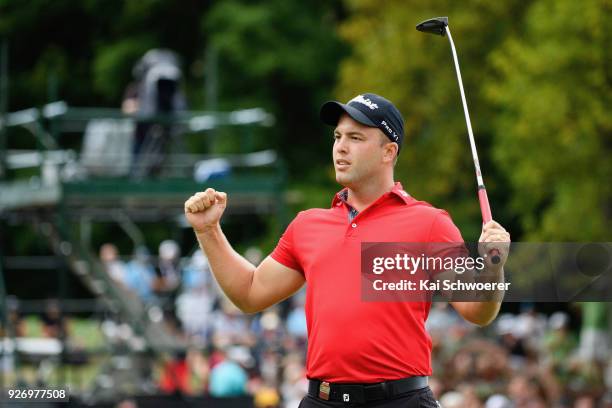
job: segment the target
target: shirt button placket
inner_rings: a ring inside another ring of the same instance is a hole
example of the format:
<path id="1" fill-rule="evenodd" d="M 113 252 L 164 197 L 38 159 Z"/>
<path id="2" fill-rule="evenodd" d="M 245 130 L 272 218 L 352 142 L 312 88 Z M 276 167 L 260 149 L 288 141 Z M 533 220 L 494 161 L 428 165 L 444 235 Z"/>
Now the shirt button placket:
<path id="1" fill-rule="evenodd" d="M 353 238 L 357 237 L 358 230 L 357 228 L 358 224 L 354 222 L 351 222 L 348 226 L 346 234 L 347 237 L 353 237 Z"/>

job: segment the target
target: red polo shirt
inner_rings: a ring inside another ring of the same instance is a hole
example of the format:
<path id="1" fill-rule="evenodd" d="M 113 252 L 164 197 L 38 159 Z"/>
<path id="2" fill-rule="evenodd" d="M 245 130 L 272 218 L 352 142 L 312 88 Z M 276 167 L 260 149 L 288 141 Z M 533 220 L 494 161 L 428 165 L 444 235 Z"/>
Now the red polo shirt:
<path id="1" fill-rule="evenodd" d="M 418 375 L 431 375 L 431 340 L 424 327 L 430 307 L 430 302 L 365 302 L 361 300 L 360 257 L 361 242 L 463 242 L 462 236 L 446 211 L 438 209 L 423 201 L 416 200 L 404 191 L 400 183 L 396 183 L 392 191 L 383 195 L 349 222 L 348 209 L 337 193 L 330 209 L 312 209 L 300 212 L 288 227 L 271 256 L 283 265 L 303 273 L 307 282 L 306 309 L 308 336 L 307 377 L 334 382 L 372 383 Z"/>

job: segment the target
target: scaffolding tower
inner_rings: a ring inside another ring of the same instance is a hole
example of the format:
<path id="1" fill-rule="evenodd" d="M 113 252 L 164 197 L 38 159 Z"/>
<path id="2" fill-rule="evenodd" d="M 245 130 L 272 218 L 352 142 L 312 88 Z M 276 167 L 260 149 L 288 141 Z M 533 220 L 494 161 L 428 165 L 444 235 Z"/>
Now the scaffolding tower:
<path id="1" fill-rule="evenodd" d="M 92 248 L 86 232 L 92 223 L 117 222 L 128 234 L 137 235 L 136 222 L 161 222 L 184 223 L 183 204 L 186 199 L 205 185 L 230 194 L 231 202 L 226 214 L 270 214 L 282 221 L 285 217 L 286 168 L 282 160 L 273 149 L 253 151 L 252 129 L 273 125 L 274 117 L 260 108 L 223 112 L 207 112 L 185 111 L 166 116 L 139 118 L 124 115 L 120 109 L 70 107 L 61 100 L 40 107 L 2 114 L 0 118 L 0 285 L 4 282 L 2 241 L 8 239 L 2 224 L 32 225 L 49 244 L 55 255 L 68 265 L 73 274 L 120 320 L 129 324 L 142 341 L 133 351 L 158 355 L 185 349 L 186 343 L 170 331 L 145 303 L 113 281 L 106 271 Z M 199 154 L 187 153 L 181 138 L 184 134 L 214 140 L 218 132 L 240 138 L 240 151 L 229 154 Z M 158 128 L 157 137 L 154 131 L 137 157 L 132 150 L 134 131 L 139 121 Z M 10 138 L 29 138 L 33 138 L 34 148 L 8 149 Z M 1 307 L 4 320 L 6 308 Z M 76 144 L 74 135 L 81 138 Z"/>

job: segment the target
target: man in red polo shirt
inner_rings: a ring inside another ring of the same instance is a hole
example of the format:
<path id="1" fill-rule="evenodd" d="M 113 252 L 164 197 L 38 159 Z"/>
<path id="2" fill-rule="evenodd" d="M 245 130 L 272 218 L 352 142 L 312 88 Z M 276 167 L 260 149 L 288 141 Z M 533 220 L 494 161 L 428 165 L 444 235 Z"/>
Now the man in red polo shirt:
<path id="1" fill-rule="evenodd" d="M 258 312 L 290 296 L 307 283 L 306 312 L 308 331 L 307 375 L 310 381 L 309 395 L 302 401 L 301 407 L 369 406 L 384 407 L 438 407 L 426 381 L 431 372 L 431 341 L 424 327 L 430 307 L 430 301 L 371 302 L 363 300 L 361 288 L 361 242 L 446 243 L 463 243 L 462 236 L 447 212 L 411 197 L 393 177 L 393 170 L 404 136 L 402 115 L 389 100 L 374 94 L 362 94 L 345 104 L 329 101 L 321 108 L 321 120 L 334 127 L 333 157 L 337 182 L 345 187 L 334 197 L 330 209 L 311 209 L 299 213 L 286 230 L 272 254 L 256 267 L 235 252 L 221 230 L 219 222 L 227 203 L 227 195 L 210 188 L 191 197 L 185 202 L 185 212 L 210 263 L 211 269 L 220 286 L 233 303 L 246 313 Z M 486 274 L 471 276 L 473 280 L 494 283 L 503 282 L 503 266 L 507 258 L 510 236 L 502 226 L 493 221 L 484 225 L 480 239 L 482 254 L 497 248 L 502 259 L 498 264 L 486 263 Z M 499 312 L 500 301 L 450 302 L 456 311 L 467 320 L 479 325 L 489 324 Z"/>

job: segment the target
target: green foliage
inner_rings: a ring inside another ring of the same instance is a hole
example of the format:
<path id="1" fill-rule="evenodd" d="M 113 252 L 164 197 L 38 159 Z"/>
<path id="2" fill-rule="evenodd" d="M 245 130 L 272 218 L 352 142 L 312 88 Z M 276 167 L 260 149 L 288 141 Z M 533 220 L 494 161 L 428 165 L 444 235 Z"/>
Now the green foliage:
<path id="1" fill-rule="evenodd" d="M 480 228 L 473 169 L 461 103 L 448 41 L 444 38 L 417 32 L 414 28 L 419 21 L 439 15 L 448 15 L 460 62 L 465 89 L 484 176 L 489 192 L 494 217 L 512 231 L 514 239 L 583 240 L 608 239 L 610 235 L 610 92 L 609 57 L 610 30 L 606 22 L 610 15 L 609 2 L 594 0 L 582 2 L 548 0 L 495 2 L 476 0 L 461 2 L 440 1 L 434 4 L 414 1 L 389 1 L 349 0 L 350 17 L 340 27 L 343 38 L 353 46 L 353 54 L 342 62 L 337 94 L 344 101 L 361 92 L 377 92 L 395 101 L 405 117 L 407 137 L 395 175 L 413 195 L 449 210 L 467 239 L 477 239 Z"/>
<path id="2" fill-rule="evenodd" d="M 333 97 L 346 101 L 360 92 L 377 92 L 395 101 L 406 119 L 406 139 L 395 174 L 413 196 L 449 210 L 468 241 L 479 238 L 480 214 L 460 95 L 447 39 L 417 32 L 415 24 L 433 16 L 448 15 L 460 62 L 480 159 L 495 218 L 510 230 L 515 240 L 610 240 L 612 162 L 610 158 L 612 126 L 610 0 L 449 1 L 376 0 L 265 0 L 182 1 L 56 0 L 0 0 L 0 38 L 9 40 L 10 111 L 41 104 L 57 96 L 73 105 L 118 106 L 135 61 L 150 47 L 169 47 L 182 56 L 188 100 L 192 109 L 204 108 L 204 86 L 213 54 L 218 56 L 218 106 L 222 109 L 261 106 L 276 114 L 276 126 L 257 131 L 252 137 L 252 147 L 278 149 L 289 165 L 291 184 L 289 218 L 302 208 L 327 206 L 337 189 L 331 163 L 331 130 L 318 121 L 320 103 Z M 46 254 L 49 250 L 33 230 L 10 227 L 7 254 Z M 223 128 L 211 138 L 189 137 L 186 142 L 194 151 L 240 151 L 242 138 Z M 233 227 L 245 245 L 258 242 L 269 250 L 278 237 L 276 220 L 265 219 L 246 233 L 239 222 Z M 93 228 L 93 247 L 115 237 L 123 253 L 132 251 L 133 242 L 109 226 Z M 160 241 L 177 233 L 172 225 L 146 227 L 147 244 L 154 250 Z M 31 141 L 22 133 L 10 133 L 9 148 L 24 148 Z M 192 235 L 185 233 L 184 242 L 193 242 Z M 268 234 L 262 237 L 259 231 L 267 226 Z"/>
<path id="3" fill-rule="evenodd" d="M 480 229 L 480 213 L 476 198 L 476 188 L 466 129 L 456 77 L 447 39 L 417 32 L 414 28 L 418 22 L 434 16 L 448 14 L 462 69 L 462 74 L 485 179 L 492 196 L 496 195 L 495 177 L 489 164 L 487 148 L 491 130 L 489 121 L 490 111 L 478 90 L 483 76 L 487 75 L 486 56 L 494 46 L 508 17 L 496 18 L 520 13 L 519 2 L 474 2 L 470 4 L 451 2 L 437 2 L 435 6 L 419 1 L 389 1 L 382 6 L 375 1 L 353 1 L 351 17 L 340 27 L 343 37 L 353 45 L 353 56 L 343 61 L 337 93 L 339 97 L 345 100 L 361 92 L 375 92 L 384 95 L 395 102 L 404 116 L 406 137 L 396 170 L 396 177 L 412 195 L 449 211 L 464 233 L 464 238 L 473 240 L 478 237 Z M 494 218 L 502 220 L 507 217 L 503 207 L 493 202 Z"/>
<path id="4" fill-rule="evenodd" d="M 218 108 L 225 109 L 260 106 L 272 111 L 277 119 L 274 128 L 257 129 L 249 136 L 227 129 L 186 137 L 186 143 L 195 152 L 238 152 L 247 149 L 276 148 L 291 166 L 290 178 L 308 184 L 329 186 L 331 137 L 318 118 L 318 109 L 322 101 L 329 98 L 336 80 L 337 66 L 347 50 L 337 35 L 337 23 L 343 14 L 341 0 L 316 0 L 306 4 L 297 0 L 270 0 L 259 2 L 233 0 L 212 2 L 193 0 L 175 2 L 164 0 L 123 1 L 117 0 L 85 0 L 80 2 L 36 0 L 26 3 L 14 0 L 1 0 L 0 5 L 0 39 L 7 39 L 9 47 L 9 111 L 42 104 L 56 98 L 64 99 L 72 106 L 119 106 L 125 87 L 131 80 L 132 66 L 145 51 L 153 47 L 166 47 L 174 50 L 183 58 L 184 86 L 191 109 L 204 109 L 205 81 L 215 82 L 206 70 L 215 64 L 206 57 L 218 54 Z M 268 250 L 273 246 L 284 221 L 265 220 L 252 227 L 270 231 L 267 235 L 238 225 L 234 228 L 236 244 L 261 244 Z M 50 248 L 29 229 L 13 228 L 7 254 L 49 254 Z M 91 246 L 95 252 L 103 242 L 116 242 L 122 253 L 128 255 L 133 249 L 133 242 L 117 226 L 95 224 L 92 231 Z M 171 237 L 182 240 L 175 224 L 142 226 L 148 246 L 154 252 L 160 240 Z M 31 139 L 12 132 L 8 143 L 10 148 L 24 147 Z M 321 195 L 307 195 L 286 213 L 289 217 Z M 183 243 L 193 244 L 193 234 L 184 237 Z"/>
<path id="5" fill-rule="evenodd" d="M 174 50 L 183 57 L 183 66 L 188 73 L 204 51 L 203 36 L 199 26 L 200 15 L 208 8 L 208 3 L 195 0 L 182 1 L 178 7 L 174 2 L 158 0 L 135 1 L 105 0 L 90 0 L 78 2 L 63 0 L 34 0 L 27 3 L 15 0 L 5 0 L 0 3 L 0 38 L 6 38 L 9 44 L 10 94 L 10 106 L 12 110 L 44 103 L 55 97 L 48 89 L 51 81 L 55 80 L 59 98 L 63 98 L 73 105 L 106 106 L 118 106 L 124 89 L 131 78 L 131 67 L 146 50 L 153 47 L 166 47 Z M 188 76 L 187 86 L 202 79 Z M 202 89 L 200 85 L 192 89 Z"/>
<path id="6" fill-rule="evenodd" d="M 210 45 L 217 50 L 219 57 L 220 106 L 227 107 L 262 105 L 275 114 L 277 122 L 269 137 L 269 144 L 278 148 L 287 159 L 292 175 L 297 179 L 316 178 L 319 171 L 318 165 L 329 162 L 331 145 L 327 136 L 330 132 L 318 120 L 318 110 L 321 102 L 328 98 L 334 85 L 337 65 L 346 51 L 336 32 L 336 25 L 341 11 L 339 1 L 311 0 L 307 5 L 297 0 L 270 0 L 262 2 L 254 2 L 242 0 L 228 0 L 215 3 L 203 20 L 204 29 L 210 36 Z"/>
<path id="7" fill-rule="evenodd" d="M 25 6 L 17 0 L 4 0 L 0 5 L 0 37 L 8 39 L 10 58 L 10 109 L 14 110 L 44 103 L 55 97 L 65 99 L 72 105 L 119 106 L 124 89 L 131 79 L 132 66 L 145 51 L 153 47 L 166 47 L 175 50 L 182 58 L 185 77 L 184 85 L 190 106 L 195 109 L 204 109 L 204 83 L 208 79 L 206 49 L 217 49 L 219 108 L 226 109 L 261 106 L 270 110 L 277 116 L 276 126 L 267 136 L 267 147 L 278 147 L 288 161 L 296 178 L 317 177 L 317 164 L 328 163 L 330 145 L 325 135 L 328 130 L 318 121 L 318 109 L 322 101 L 329 98 L 336 80 L 337 66 L 347 50 L 337 35 L 337 24 L 343 13 L 341 1 L 315 0 L 306 4 L 297 0 L 269 0 L 262 2 L 239 0 L 218 1 L 213 3 L 191 0 L 178 3 L 165 0 L 124 1 L 114 0 L 89 0 L 81 2 L 34 0 Z M 300 165 L 304 162 L 312 163 L 313 167 Z M 53 96 L 52 88 L 59 91 Z"/>
<path id="8" fill-rule="evenodd" d="M 333 55 L 337 50 L 337 41 L 335 41 L 335 23 L 329 2 L 315 1 L 305 7 L 299 1 L 284 1 L 278 0 L 255 3 L 236 0 L 232 0 L 217 3 L 206 18 L 205 25 L 212 34 L 211 44 L 221 51 L 229 64 L 241 67 L 246 77 L 239 82 L 251 79 L 268 80 L 275 75 L 288 82 L 300 83 L 305 86 L 319 84 L 322 75 L 329 77 L 336 73 L 333 61 L 339 59 Z"/>
<path id="9" fill-rule="evenodd" d="M 551 240 L 609 240 L 611 226 L 612 170 L 610 136 L 612 129 L 610 110 L 612 98 L 609 45 L 612 37 L 608 22 L 611 10 L 609 2 L 595 0 L 582 2 L 542 0 L 532 5 L 525 17 L 525 25 L 520 37 L 508 37 L 496 52 L 491 54 L 490 61 L 500 78 L 496 81 L 489 81 L 487 86 L 488 96 L 500 109 L 494 120 L 495 132 L 494 157 L 511 181 L 513 193 L 510 197 L 513 211 L 523 215 L 522 222 L 530 239 Z"/>

